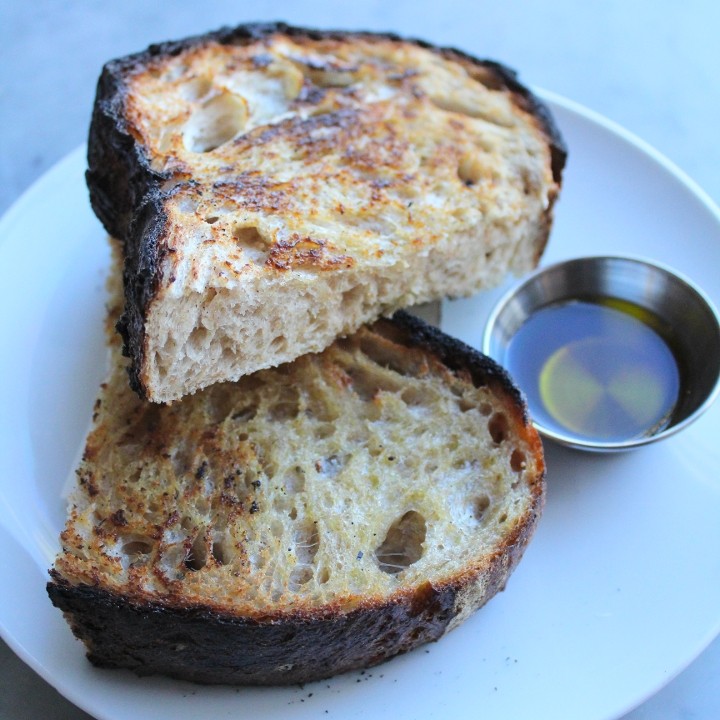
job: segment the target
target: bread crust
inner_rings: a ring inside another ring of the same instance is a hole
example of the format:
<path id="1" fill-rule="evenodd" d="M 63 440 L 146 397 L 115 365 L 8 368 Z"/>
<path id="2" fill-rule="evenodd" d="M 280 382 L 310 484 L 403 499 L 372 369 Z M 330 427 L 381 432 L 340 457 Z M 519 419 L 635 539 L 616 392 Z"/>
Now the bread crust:
<path id="1" fill-rule="evenodd" d="M 451 586 L 436 589 L 428 584 L 410 597 L 376 606 L 358 608 L 347 614 L 332 614 L 316 617 L 301 614 L 255 619 L 236 618 L 202 608 L 170 608 L 152 603 L 135 604 L 99 589 L 87 586 L 71 586 L 60 579 L 47 585 L 52 602 L 66 613 L 76 633 L 89 647 L 88 658 L 95 666 L 110 668 L 128 668 L 140 675 L 159 674 L 205 684 L 276 685 L 310 682 L 355 669 L 371 667 L 421 644 L 435 640 L 443 635 L 452 617 L 457 591 Z"/>
<path id="2" fill-rule="evenodd" d="M 518 426 L 524 428 L 528 431 L 524 439 L 540 440 L 532 427 L 527 404 L 523 393 L 513 382 L 506 369 L 489 357 L 463 342 L 443 332 L 438 328 L 404 310 L 396 311 L 390 321 L 379 320 L 375 327 L 382 327 L 383 323 L 400 328 L 404 334 L 403 344 L 424 349 L 437 357 L 442 363 L 455 372 L 469 372 L 472 381 L 476 386 L 493 385 L 509 399 L 508 406 L 517 413 Z M 534 450 L 542 455 L 542 448 L 538 445 Z"/>
<path id="3" fill-rule="evenodd" d="M 524 399 L 504 369 L 482 354 L 402 311 L 392 318 L 375 323 L 374 332 L 390 341 L 411 359 L 420 355 L 441 362 L 455 376 L 470 381 L 477 387 L 491 387 L 509 421 L 512 437 L 523 446 L 529 471 L 524 474 L 527 498 L 524 508 L 489 552 L 477 555 L 458 570 L 408 586 L 402 584 L 387 596 L 367 593 L 317 605 L 294 602 L 292 606 L 264 607 L 255 612 L 234 613 L 209 597 L 201 602 L 184 594 L 181 585 L 171 585 L 168 593 L 160 597 L 130 584 L 121 593 L 106 585 L 98 569 L 79 580 L 61 573 L 75 562 L 72 548 L 67 550 L 68 559 L 52 570 L 47 590 L 54 605 L 63 611 L 76 636 L 86 644 L 90 661 L 101 667 L 128 668 L 141 675 L 160 674 L 201 683 L 272 685 L 302 683 L 377 664 L 444 635 L 502 590 L 533 535 L 543 507 L 545 469 L 541 441 L 530 420 Z M 110 525 L 125 526 L 127 518 L 111 516 Z M 92 446 L 89 442 L 85 460 L 94 461 Z M 87 493 L 93 497 L 103 490 L 88 486 Z M 157 441 L 151 430 L 146 440 L 152 447 Z"/>
<path id="4" fill-rule="evenodd" d="M 88 660 L 98 667 L 130 669 L 141 676 L 158 674 L 203 684 L 249 685 L 285 685 L 315 681 L 354 670 L 372 667 L 424 644 L 438 640 L 455 625 L 461 614 L 463 620 L 503 589 L 533 533 L 542 501 L 537 483 L 536 506 L 517 527 L 515 533 L 481 566 L 469 569 L 462 575 L 440 586 L 427 582 L 411 592 L 399 593 L 385 602 L 368 602 L 346 614 L 329 608 L 322 612 L 302 611 L 244 619 L 203 607 L 172 606 L 150 602 L 128 602 L 126 598 L 91 585 L 71 585 L 54 570 L 46 589 L 53 604 L 63 611 L 76 636 L 88 646 Z"/>
<path id="5" fill-rule="evenodd" d="M 53 570 L 46 589 L 53 604 L 63 612 L 75 635 L 86 644 L 88 661 L 101 668 L 128 669 L 141 676 L 162 675 L 203 684 L 250 685 L 286 685 L 310 682 L 355 670 L 372 667 L 429 642 L 436 641 L 503 590 L 533 534 L 543 505 L 542 480 L 538 478 L 533 506 L 506 541 L 486 562 L 443 584 L 425 583 L 412 592 L 401 593 L 383 602 L 367 602 L 347 614 L 331 608 L 318 612 L 308 610 L 289 613 L 268 614 L 260 618 L 235 617 L 211 608 L 134 601 L 88 584 L 72 585 Z"/>
<path id="6" fill-rule="evenodd" d="M 158 291 L 161 280 L 159 270 L 168 246 L 163 242 L 168 220 L 164 204 L 169 191 L 161 189 L 168 174 L 155 170 L 127 123 L 128 78 L 150 67 L 161 58 L 175 56 L 186 50 L 208 43 L 224 45 L 241 45 L 262 40 L 278 33 L 291 38 L 346 41 L 365 40 L 410 43 L 449 59 L 471 64 L 483 74 L 483 82 L 490 86 L 507 89 L 517 106 L 534 117 L 550 148 L 553 177 L 559 188 L 567 153 L 563 140 L 546 106 L 527 88 L 520 83 L 514 71 L 496 62 L 478 59 L 456 49 L 439 47 L 418 39 L 406 39 L 394 34 L 323 30 L 294 27 L 281 23 L 258 23 L 229 28 L 179 41 L 152 45 L 146 51 L 110 62 L 104 68 L 99 80 L 89 136 L 87 180 L 92 207 L 110 234 L 123 240 L 125 245 L 125 268 L 126 310 L 118 326 L 125 344 L 125 354 L 134 360 L 129 368 L 131 387 L 142 396 L 151 398 L 143 372 L 148 346 L 145 335 L 148 310 Z M 549 234 L 555 197 L 545 211 L 544 227 L 535 247 L 536 263 L 543 251 Z M 280 257 L 274 267 L 281 269 L 290 265 Z M 307 258 L 315 263 L 312 251 Z"/>

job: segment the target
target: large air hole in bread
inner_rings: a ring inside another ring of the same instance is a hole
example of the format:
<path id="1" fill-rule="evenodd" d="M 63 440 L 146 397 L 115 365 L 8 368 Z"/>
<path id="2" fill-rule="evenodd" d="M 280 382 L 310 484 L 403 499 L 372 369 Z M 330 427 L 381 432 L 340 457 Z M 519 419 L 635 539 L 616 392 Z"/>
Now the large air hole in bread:
<path id="1" fill-rule="evenodd" d="M 415 511 L 409 511 L 404 514 L 391 525 L 381 545 L 376 549 L 375 554 L 380 569 L 384 572 L 394 575 L 403 571 L 422 557 L 427 528 L 425 518 L 419 513 Z"/>
<path id="2" fill-rule="evenodd" d="M 208 559 L 207 550 L 207 542 L 204 531 L 200 529 L 192 544 L 191 549 L 185 560 L 185 566 L 189 569 L 195 571 L 201 570 L 206 564 Z"/>
<path id="3" fill-rule="evenodd" d="M 486 494 L 481 494 L 474 500 L 473 507 L 473 513 L 475 518 L 479 523 L 483 518 L 490 505 L 490 497 Z"/>
<path id="4" fill-rule="evenodd" d="M 127 540 L 122 546 L 121 551 L 130 564 L 147 561 L 148 558 L 155 544 L 149 539 L 141 539 L 133 538 Z"/>
<path id="5" fill-rule="evenodd" d="M 183 98 L 191 103 L 202 99 L 209 93 L 213 86 L 212 79 L 206 75 L 201 75 L 192 77 L 180 86 L 179 91 Z"/>
<path id="6" fill-rule="evenodd" d="M 232 235 L 236 242 L 238 247 L 242 249 L 243 253 L 248 259 L 257 264 L 264 264 L 269 255 L 269 251 L 272 241 L 260 232 L 256 226 L 244 226 L 240 225 L 233 228 Z"/>
<path id="7" fill-rule="evenodd" d="M 493 440 L 497 445 L 503 442 L 507 435 L 509 427 L 509 422 L 507 416 L 503 413 L 495 413 L 490 419 L 488 423 L 488 429 Z"/>
<path id="8" fill-rule="evenodd" d="M 228 91 L 224 90 L 218 94 L 206 100 L 200 107 L 195 110 L 185 125 L 183 137 L 185 146 L 189 151 L 196 153 L 203 153 L 212 151 L 229 141 L 241 131 L 247 119 L 247 103 L 243 98 Z"/>
<path id="9" fill-rule="evenodd" d="M 466 185 L 471 186 L 476 184 L 483 178 L 484 172 L 484 167 L 477 153 L 468 153 L 462 155 L 459 161 L 458 168 L 458 175 L 460 180 Z"/>

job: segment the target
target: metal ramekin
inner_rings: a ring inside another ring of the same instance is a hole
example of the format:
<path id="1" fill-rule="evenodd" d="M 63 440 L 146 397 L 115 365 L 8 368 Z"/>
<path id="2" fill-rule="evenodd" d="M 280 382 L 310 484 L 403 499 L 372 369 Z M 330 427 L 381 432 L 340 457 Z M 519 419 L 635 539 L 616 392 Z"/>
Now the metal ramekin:
<path id="1" fill-rule="evenodd" d="M 660 264 L 642 259 L 629 257 L 583 257 L 562 262 L 537 271 L 515 287 L 500 300 L 488 319 L 483 340 L 483 351 L 503 365 L 510 340 L 525 320 L 542 308 L 559 302 L 604 297 L 628 301 L 649 311 L 673 329 L 674 351 L 684 371 L 682 393 L 669 425 L 655 434 L 620 442 L 609 442 L 598 439 L 586 439 L 552 430 L 535 421 L 538 431 L 545 437 L 574 448 L 599 452 L 626 450 L 663 439 L 683 429 L 695 420 L 711 405 L 720 390 L 720 316 L 704 293 L 688 279 Z"/>

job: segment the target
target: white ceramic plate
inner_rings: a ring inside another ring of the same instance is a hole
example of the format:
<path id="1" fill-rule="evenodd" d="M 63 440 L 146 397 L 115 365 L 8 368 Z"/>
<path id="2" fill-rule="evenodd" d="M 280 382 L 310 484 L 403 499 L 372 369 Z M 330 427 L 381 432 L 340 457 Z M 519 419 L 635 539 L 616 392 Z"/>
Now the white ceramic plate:
<path id="1" fill-rule="evenodd" d="M 623 714 L 661 687 L 695 658 L 720 630 L 720 480 L 720 403 L 682 434 L 627 455 L 586 455 L 552 446 L 547 447 L 549 493 L 545 513 L 536 537 L 506 589 L 468 622 L 439 642 L 362 674 L 352 674 L 301 688 L 271 689 L 204 688 L 163 679 L 139 679 L 126 672 L 94 670 L 84 658 L 84 651 L 45 595 L 45 583 L 65 513 L 61 492 L 82 443 L 106 360 L 102 332 L 105 271 L 109 260 L 103 231 L 89 209 L 83 176 L 84 154 L 80 148 L 55 167 L 19 200 L 0 223 L 0 305 L 2 312 L 0 435 L 0 625 L 5 639 L 21 658 L 77 705 L 101 719 L 294 718 L 511 718 L 606 720 Z M 655 152 L 620 129 L 565 100 L 547 95 L 571 150 L 563 194 L 545 263 L 583 254 L 626 253 L 656 258 L 691 277 L 720 305 L 720 215 L 705 196 Z M 444 328 L 478 347 L 488 309 L 506 287 L 484 296 L 444 306 Z"/>

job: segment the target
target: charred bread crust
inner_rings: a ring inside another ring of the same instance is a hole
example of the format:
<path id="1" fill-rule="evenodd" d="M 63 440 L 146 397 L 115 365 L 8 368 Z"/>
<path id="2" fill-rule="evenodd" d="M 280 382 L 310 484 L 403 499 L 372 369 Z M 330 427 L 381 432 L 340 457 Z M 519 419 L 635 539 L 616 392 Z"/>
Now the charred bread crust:
<path id="1" fill-rule="evenodd" d="M 379 604 L 370 602 L 346 614 L 333 607 L 320 612 L 304 611 L 253 618 L 235 617 L 208 607 L 156 602 L 136 602 L 92 585 L 72 585 L 53 570 L 46 589 L 53 605 L 62 611 L 77 638 L 86 645 L 88 660 L 97 667 L 131 670 L 140 676 L 161 675 L 203 684 L 248 685 L 288 685 L 315 681 L 354 670 L 372 667 L 424 644 L 436 640 L 455 627 L 455 622 L 481 607 L 503 588 L 508 578 L 519 561 L 533 533 L 543 500 L 541 477 L 535 485 L 534 504 L 511 537 L 483 565 L 470 568 L 464 574 L 440 586 L 428 582 Z"/>
<path id="2" fill-rule="evenodd" d="M 535 117 L 550 146 L 552 176 L 560 187 L 567 152 L 563 139 L 547 107 L 526 87 L 519 82 L 515 71 L 497 62 L 479 59 L 456 49 L 437 46 L 422 40 L 407 38 L 391 33 L 308 29 L 277 22 L 247 24 L 181 40 L 151 45 L 147 50 L 106 64 L 99 79 L 89 135 L 87 180 L 92 208 L 110 234 L 125 243 L 126 313 L 118 326 L 124 342 L 124 353 L 133 359 L 128 371 L 132 388 L 144 398 L 146 393 L 141 375 L 145 351 L 144 322 L 149 306 L 159 287 L 158 270 L 163 250 L 160 240 L 165 219 L 161 186 L 165 176 L 153 170 L 148 158 L 128 130 L 124 117 L 126 98 L 125 77 L 145 68 L 159 58 L 177 55 L 185 50 L 207 42 L 216 42 L 223 45 L 244 44 L 278 34 L 320 40 L 376 39 L 411 43 L 446 57 L 465 60 L 483 68 L 491 74 L 497 87 L 509 90 L 517 104 Z M 537 252 L 538 259 L 546 244 L 553 212 L 554 197 L 545 213 L 547 233 Z"/>
<path id="3" fill-rule="evenodd" d="M 226 45 L 247 43 L 265 38 L 277 33 L 318 40 L 376 39 L 411 43 L 449 58 L 460 58 L 485 68 L 495 75 L 498 86 L 512 91 L 524 109 L 535 115 L 551 146 L 553 178 L 560 184 L 567 157 L 566 144 L 547 106 L 528 88 L 519 82 L 517 72 L 505 65 L 492 60 L 480 59 L 455 48 L 438 46 L 420 39 L 408 38 L 392 33 L 375 33 L 363 31 L 320 30 L 291 26 L 282 22 L 246 24 L 180 40 L 150 45 L 148 50 L 106 63 L 98 83 L 89 136 L 87 180 L 92 206 L 110 235 L 123 239 L 127 237 L 133 208 L 140 198 L 158 187 L 164 176 L 152 170 L 147 159 L 128 133 L 124 118 L 124 75 L 145 67 L 159 57 L 177 55 L 185 50 L 207 42 L 215 42 Z"/>
<path id="4" fill-rule="evenodd" d="M 143 238 L 142 242 L 135 243 L 129 242 L 124 244 L 124 257 L 123 282 L 126 298 L 124 311 L 117 323 L 116 328 L 123 339 L 123 354 L 128 358 L 142 358 L 145 351 L 145 311 L 155 294 L 159 280 L 159 268 L 163 253 L 167 251 L 162 242 L 166 217 L 159 191 L 155 190 L 143 205 L 131 224 L 131 235 Z M 142 397 L 144 392 L 140 374 L 141 362 L 133 362 L 128 365 L 129 386 Z"/>
<path id="5" fill-rule="evenodd" d="M 491 358 L 406 311 L 402 310 L 395 312 L 390 321 L 407 333 L 406 345 L 424 348 L 436 356 L 442 363 L 455 372 L 469 373 L 475 386 L 480 386 L 493 383 L 509 398 L 514 408 L 518 412 L 524 426 L 528 428 L 531 424 L 528 407 L 523 393 L 513 382 L 507 371 Z"/>
<path id="6" fill-rule="evenodd" d="M 370 667 L 423 643 L 438 639 L 444 633 L 453 613 L 455 591 L 451 586 L 438 591 L 428 586 L 408 600 L 317 618 L 299 615 L 259 620 L 229 617 L 205 608 L 176 608 L 155 604 L 136 605 L 105 591 L 88 586 L 70 586 L 59 578 L 48 584 L 48 591 L 54 605 L 65 613 L 75 632 L 89 646 L 88 659 L 97 666 L 108 668 L 128 668 L 140 675 L 161 674 L 184 680 L 208 684 L 278 685 L 310 682 L 355 669 Z"/>

